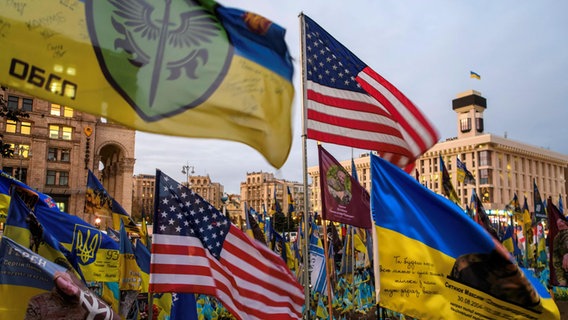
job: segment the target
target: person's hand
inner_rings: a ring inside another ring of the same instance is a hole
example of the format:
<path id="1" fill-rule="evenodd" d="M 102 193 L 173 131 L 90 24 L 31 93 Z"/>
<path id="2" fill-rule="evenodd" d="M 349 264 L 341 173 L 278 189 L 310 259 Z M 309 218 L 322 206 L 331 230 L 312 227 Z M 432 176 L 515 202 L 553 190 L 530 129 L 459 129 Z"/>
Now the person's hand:
<path id="1" fill-rule="evenodd" d="M 70 296 L 78 296 L 80 289 L 73 281 L 71 277 L 68 273 L 64 272 L 56 272 L 54 276 L 54 281 L 56 286 L 64 293 Z"/>

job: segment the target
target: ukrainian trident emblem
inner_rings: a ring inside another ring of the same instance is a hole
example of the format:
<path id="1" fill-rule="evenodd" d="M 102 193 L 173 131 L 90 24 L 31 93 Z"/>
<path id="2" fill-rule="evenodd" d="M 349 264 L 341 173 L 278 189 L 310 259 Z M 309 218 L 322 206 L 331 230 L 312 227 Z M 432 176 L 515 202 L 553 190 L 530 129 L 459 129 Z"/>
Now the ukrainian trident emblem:
<path id="1" fill-rule="evenodd" d="M 117 92 L 121 94 L 144 120 L 153 121 L 177 114 L 198 105 L 207 99 L 220 83 L 226 73 L 233 52 L 225 30 L 215 15 L 192 0 L 87 0 L 86 5 L 87 24 L 100 67 L 106 78 Z"/>

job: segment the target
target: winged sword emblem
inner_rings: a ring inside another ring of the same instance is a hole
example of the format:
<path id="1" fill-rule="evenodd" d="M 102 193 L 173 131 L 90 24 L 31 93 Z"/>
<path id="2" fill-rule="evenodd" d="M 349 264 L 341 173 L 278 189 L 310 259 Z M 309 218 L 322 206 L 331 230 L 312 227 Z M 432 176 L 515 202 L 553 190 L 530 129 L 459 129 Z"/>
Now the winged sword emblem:
<path id="1" fill-rule="evenodd" d="M 198 105 L 208 97 L 225 74 L 232 51 L 225 31 L 215 14 L 190 0 L 162 0 L 158 1 L 140 0 L 90 0 L 87 4 L 87 21 L 99 63 L 107 79 L 144 120 L 150 121 L 173 115 Z"/>

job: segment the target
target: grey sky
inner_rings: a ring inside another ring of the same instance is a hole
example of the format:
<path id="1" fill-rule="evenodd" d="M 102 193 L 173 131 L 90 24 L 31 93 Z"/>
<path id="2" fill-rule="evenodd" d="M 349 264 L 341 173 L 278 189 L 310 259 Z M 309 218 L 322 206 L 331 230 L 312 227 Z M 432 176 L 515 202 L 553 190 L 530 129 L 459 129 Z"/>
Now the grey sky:
<path id="1" fill-rule="evenodd" d="M 209 174 L 213 181 L 222 183 L 228 193 L 239 193 L 239 183 L 245 180 L 247 172 L 261 171 L 274 173 L 278 178 L 301 182 L 303 178 L 302 157 L 302 115 L 300 77 L 300 36 L 298 15 L 302 12 L 313 19 L 367 64 L 397 87 L 418 106 L 439 131 L 442 140 L 456 135 L 457 125 L 455 113 L 451 110 L 451 101 L 459 93 L 472 89 L 479 91 L 488 99 L 488 107 L 485 113 L 485 131 L 514 140 L 568 154 L 568 144 L 564 139 L 568 134 L 568 21 L 568 2 L 555 0 L 522 1 L 409 0 L 405 1 L 361 0 L 352 1 L 322 0 L 293 0 L 285 1 L 235 0 L 221 4 L 250 11 L 263 15 L 287 29 L 286 42 L 295 61 L 295 82 L 296 96 L 293 108 L 293 142 L 290 154 L 284 166 L 279 170 L 275 169 L 255 150 L 241 143 L 220 140 L 180 138 L 137 132 L 135 173 L 155 174 L 156 167 L 180 182 L 185 178 L 180 169 L 187 163 L 194 166 L 196 174 Z M 350 159 L 352 148 L 328 144 L 323 145 L 339 161 Z M 308 166 L 317 165 L 317 148 L 314 141 L 308 141 L 307 156 Z M 470 79 L 470 70 L 480 74 L 481 80 Z M 368 150 L 353 150 L 355 156 Z"/>

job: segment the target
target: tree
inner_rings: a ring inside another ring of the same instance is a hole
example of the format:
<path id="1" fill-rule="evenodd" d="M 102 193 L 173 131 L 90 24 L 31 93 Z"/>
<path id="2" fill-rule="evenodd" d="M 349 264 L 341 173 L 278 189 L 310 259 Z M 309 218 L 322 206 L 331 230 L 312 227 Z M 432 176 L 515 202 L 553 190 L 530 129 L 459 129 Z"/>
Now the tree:
<path id="1" fill-rule="evenodd" d="M 7 120 L 12 120 L 17 122 L 21 122 L 20 118 L 29 118 L 29 114 L 17 108 L 9 108 L 6 100 L 4 97 L 4 93 L 0 96 L 0 118 L 4 118 Z M 4 142 L 3 136 L 4 135 L 0 134 L 0 156 L 7 158 L 12 158 L 14 155 L 14 150 L 10 144 Z M 6 87 L 1 87 L 3 93 L 6 91 Z"/>

